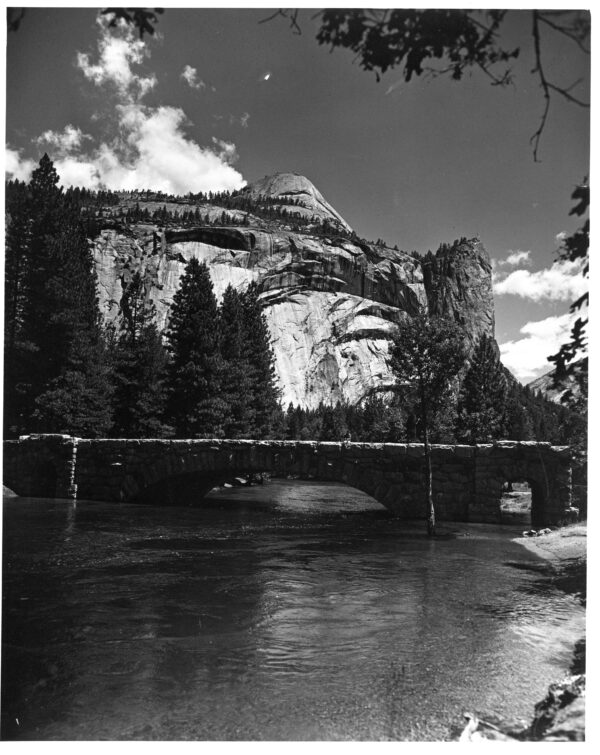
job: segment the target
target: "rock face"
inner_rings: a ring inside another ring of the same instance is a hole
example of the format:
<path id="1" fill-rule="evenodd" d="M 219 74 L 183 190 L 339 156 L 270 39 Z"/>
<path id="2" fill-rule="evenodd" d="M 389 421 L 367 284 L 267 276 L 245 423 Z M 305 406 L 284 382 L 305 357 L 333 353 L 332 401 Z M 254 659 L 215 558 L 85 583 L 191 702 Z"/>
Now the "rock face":
<path id="1" fill-rule="evenodd" d="M 327 220 L 335 222 L 348 231 L 353 230 L 341 216 L 323 197 L 310 180 L 303 176 L 293 173 L 278 173 L 271 176 L 267 176 L 245 187 L 241 193 L 256 198 L 264 196 L 277 200 L 281 199 L 283 203 L 292 200 L 298 200 L 302 205 L 297 208 L 301 214 L 307 217 L 313 215 L 322 220 Z"/>
<path id="2" fill-rule="evenodd" d="M 490 284 L 491 264 L 489 257 L 481 242 L 477 239 L 463 240 L 451 246 L 443 245 L 435 256 L 427 256 L 423 261 L 424 280 L 430 313 L 456 320 L 475 340 L 481 334 L 494 335 L 495 321 L 492 289 Z"/>
<path id="3" fill-rule="evenodd" d="M 109 322 L 118 318 L 122 294 L 135 270 L 144 274 L 148 295 L 156 304 L 158 327 L 166 327 L 170 305 L 187 262 L 193 257 L 207 263 L 218 299 L 229 283 L 241 290 L 252 281 L 257 281 L 273 342 L 282 403 L 314 408 L 320 403 L 358 402 L 375 391 L 384 391 L 394 383 L 389 366 L 389 340 L 395 324 L 428 306 L 431 312 L 459 320 L 466 326 L 473 342 L 482 334 L 493 335 L 494 323 L 490 261 L 479 240 L 463 241 L 454 248 L 442 248 L 439 253 L 422 259 L 399 251 L 363 242 L 350 236 L 348 225 L 306 178 L 292 174 L 278 174 L 246 187 L 242 192 L 254 197 L 293 197 L 302 203 L 292 207 L 344 231 L 339 237 L 333 232 L 322 233 L 308 225 L 306 232 L 294 231 L 283 222 L 263 222 L 248 213 L 245 225 L 225 227 L 206 226 L 161 228 L 152 224 L 117 225 L 102 231 L 93 244 L 98 277 L 101 308 Z"/>

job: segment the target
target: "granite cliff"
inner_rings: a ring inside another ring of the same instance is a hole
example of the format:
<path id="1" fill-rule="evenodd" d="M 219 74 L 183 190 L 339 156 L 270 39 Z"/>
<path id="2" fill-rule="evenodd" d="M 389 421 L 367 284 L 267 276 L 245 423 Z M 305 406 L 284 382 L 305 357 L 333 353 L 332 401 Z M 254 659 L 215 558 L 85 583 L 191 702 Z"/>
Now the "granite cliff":
<path id="1" fill-rule="evenodd" d="M 148 292 L 156 307 L 159 328 L 166 327 L 169 307 L 188 259 L 195 257 L 208 263 L 217 298 L 230 283 L 239 289 L 257 280 L 273 342 L 283 406 L 291 402 L 310 408 L 340 400 L 356 402 L 375 391 L 385 391 L 393 382 L 389 366 L 388 343 L 395 324 L 426 306 L 432 312 L 457 319 L 465 325 L 472 343 L 482 334 L 494 335 L 494 318 L 489 257 L 479 239 L 463 240 L 424 257 L 361 241 L 346 222 L 303 175 L 279 174 L 255 182 L 238 193 L 239 207 L 248 206 L 247 200 L 265 203 L 271 214 L 227 206 L 227 216 L 217 201 L 200 206 L 204 223 L 179 224 L 176 218 L 192 208 L 189 200 L 161 202 L 151 198 L 144 203 L 151 211 L 164 206 L 176 220 L 126 223 L 108 218 L 93 243 L 102 310 L 108 321 L 118 319 L 121 295 L 135 271 L 142 272 Z M 132 206 L 130 196 L 122 200 Z M 273 218 L 274 210 L 284 214 Z"/>

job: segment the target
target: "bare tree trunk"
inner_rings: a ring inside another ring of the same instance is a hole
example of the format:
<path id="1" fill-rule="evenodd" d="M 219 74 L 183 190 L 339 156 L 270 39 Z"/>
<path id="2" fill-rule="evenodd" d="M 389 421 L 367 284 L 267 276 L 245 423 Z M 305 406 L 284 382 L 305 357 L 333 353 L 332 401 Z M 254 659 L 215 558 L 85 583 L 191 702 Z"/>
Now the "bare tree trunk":
<path id="1" fill-rule="evenodd" d="M 425 497 L 427 516 L 427 530 L 430 537 L 435 536 L 435 513 L 432 490 L 432 475 L 431 452 L 429 441 L 429 433 L 425 392 L 422 382 L 420 386 L 421 400 L 421 414 L 423 426 L 424 450 L 425 474 Z"/>
<path id="2" fill-rule="evenodd" d="M 428 428 L 425 426 L 424 435 L 425 467 L 426 479 L 426 486 L 425 484 L 426 496 L 427 526 L 428 536 L 435 536 L 435 513 L 432 490 L 432 472 L 431 453 L 428 435 Z"/>

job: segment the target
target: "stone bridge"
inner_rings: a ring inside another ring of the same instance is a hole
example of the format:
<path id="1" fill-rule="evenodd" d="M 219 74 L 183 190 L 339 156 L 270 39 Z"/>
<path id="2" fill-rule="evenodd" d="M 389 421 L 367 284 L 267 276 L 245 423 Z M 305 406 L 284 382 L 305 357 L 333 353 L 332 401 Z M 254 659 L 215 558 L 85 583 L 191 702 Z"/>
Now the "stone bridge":
<path id="1" fill-rule="evenodd" d="M 400 517 L 409 519 L 424 518 L 424 446 L 420 444 L 324 443 L 307 441 L 82 439 L 63 435 L 32 435 L 4 443 L 3 483 L 19 495 L 105 501 L 188 505 L 198 503 L 210 489 L 237 476 L 255 473 L 269 473 L 273 476 L 340 482 L 364 491 Z M 528 482 L 532 491 L 532 524 L 539 527 L 561 523 L 571 502 L 571 456 L 569 447 L 553 447 L 548 443 L 506 441 L 477 445 L 432 445 L 433 493 L 438 520 L 500 522 L 500 502 L 505 482 Z"/>

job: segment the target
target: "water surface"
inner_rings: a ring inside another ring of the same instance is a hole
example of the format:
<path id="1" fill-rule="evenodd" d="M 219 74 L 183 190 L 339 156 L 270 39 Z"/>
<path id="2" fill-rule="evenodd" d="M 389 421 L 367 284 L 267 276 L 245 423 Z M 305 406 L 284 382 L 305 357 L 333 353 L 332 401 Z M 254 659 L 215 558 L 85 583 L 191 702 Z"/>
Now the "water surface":
<path id="1" fill-rule="evenodd" d="M 575 640 L 583 636 L 584 612 L 575 596 L 560 591 L 547 565 L 510 540 L 517 528 L 445 523 L 446 537 L 430 541 L 422 524 L 393 519 L 378 503 L 345 486 L 275 481 L 263 487 L 224 490 L 197 508 L 20 499 L 4 499 L 2 731 L 3 739 L 402 740 L 445 740 L 462 721 L 463 710 L 529 721 L 534 703 L 544 696 L 548 683 L 568 671 Z"/>

